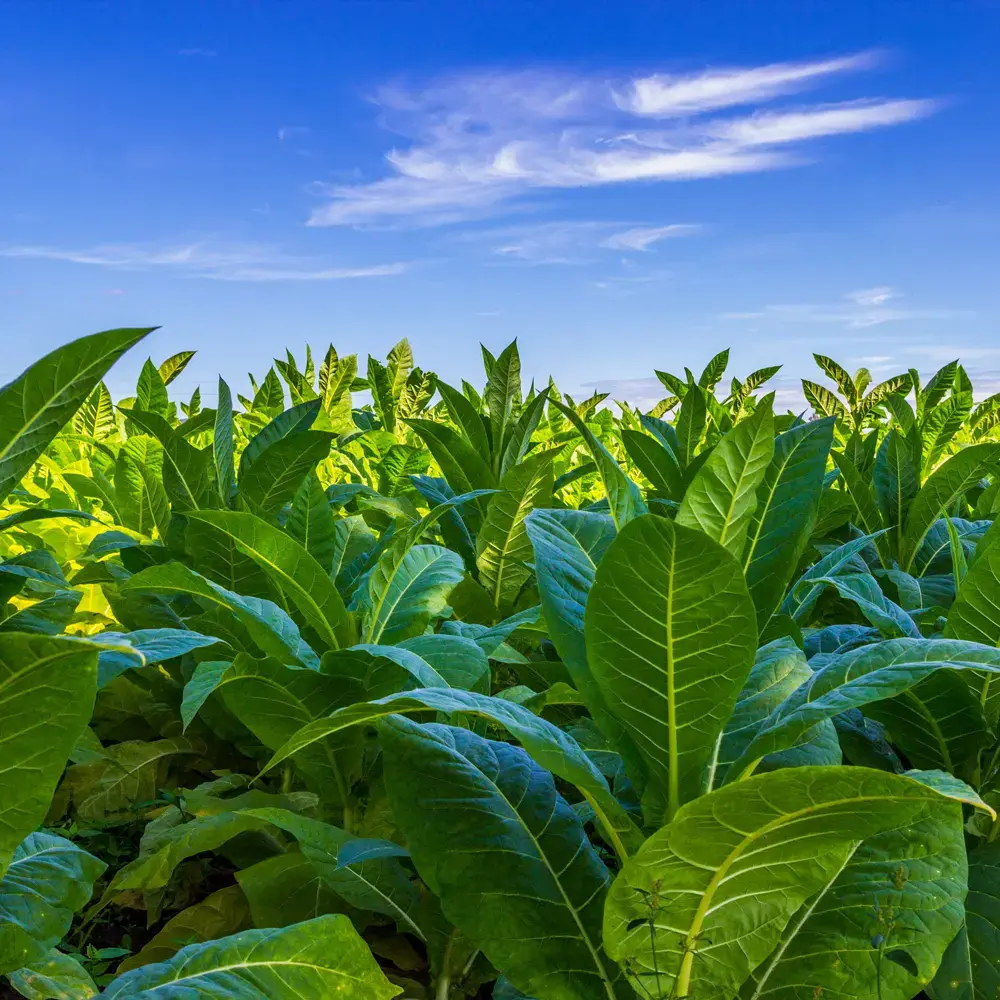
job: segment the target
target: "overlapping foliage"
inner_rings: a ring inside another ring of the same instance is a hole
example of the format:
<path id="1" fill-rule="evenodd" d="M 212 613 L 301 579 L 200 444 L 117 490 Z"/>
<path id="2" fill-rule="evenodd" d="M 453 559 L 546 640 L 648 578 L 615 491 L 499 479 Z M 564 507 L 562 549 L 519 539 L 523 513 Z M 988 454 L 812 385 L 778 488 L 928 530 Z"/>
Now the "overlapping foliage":
<path id="1" fill-rule="evenodd" d="M 10 995 L 38 998 L 316 997 L 534 1000 L 759 1000 L 995 998 L 1000 987 L 1000 689 L 999 396 L 976 403 L 967 373 L 954 361 L 924 384 L 914 370 L 879 383 L 817 356 L 834 388 L 803 381 L 813 414 L 777 413 L 765 387 L 776 367 L 721 386 L 729 355 L 714 357 L 700 377 L 657 372 L 668 395 L 648 412 L 523 387 L 515 343 L 495 357 L 484 349 L 485 385 L 450 386 L 416 367 L 405 340 L 360 376 L 356 357 L 285 358 L 237 398 L 220 378 L 215 408 L 170 399 L 191 352 L 143 365 L 134 397 L 114 401 L 103 380 L 112 363 L 150 331 L 116 330 L 81 339 L 44 358 L 0 392 L 0 965 Z"/>

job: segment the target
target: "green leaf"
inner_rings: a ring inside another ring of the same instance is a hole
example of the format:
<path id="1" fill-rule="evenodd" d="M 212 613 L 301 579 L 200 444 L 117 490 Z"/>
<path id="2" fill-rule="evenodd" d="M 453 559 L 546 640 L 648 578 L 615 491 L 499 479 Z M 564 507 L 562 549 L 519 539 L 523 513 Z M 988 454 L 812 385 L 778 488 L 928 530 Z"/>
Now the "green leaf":
<path id="1" fill-rule="evenodd" d="M 170 563 L 163 565 L 150 567 L 133 576 L 120 586 L 123 594 L 187 595 L 191 597 L 204 609 L 220 608 L 230 612 L 246 628 L 248 635 L 260 650 L 283 661 L 318 667 L 318 657 L 303 640 L 295 623 L 280 607 L 268 600 L 236 594 L 201 576 L 181 563 Z M 202 618 L 198 626 L 208 631 L 213 625 L 212 619 Z M 233 637 L 227 631 L 223 637 L 228 641 Z"/>
<path id="2" fill-rule="evenodd" d="M 676 457 L 663 441 L 651 435 L 634 430 L 626 429 L 621 432 L 624 446 L 629 457 L 658 492 L 670 499 L 678 500 L 683 492 L 683 482 L 681 470 Z"/>
<path id="3" fill-rule="evenodd" d="M 427 419 L 411 419 L 406 422 L 422 440 L 439 466 L 447 482 L 458 495 L 481 489 L 496 489 L 497 479 L 490 466 L 466 438 L 448 426 Z M 470 526 L 474 531 L 478 529 L 486 504 L 478 500 L 473 509 L 479 516 L 470 519 Z"/>
<path id="4" fill-rule="evenodd" d="M 170 516 L 170 502 L 162 483 L 163 463 L 163 448 L 154 438 L 140 436 L 129 438 L 119 453 L 115 468 L 115 494 L 122 525 L 148 537 L 153 537 L 155 530 L 161 539 L 166 539 Z M 141 442 L 148 446 L 142 450 L 150 457 L 148 462 L 138 458 L 136 445 Z"/>
<path id="5" fill-rule="evenodd" d="M 457 713 L 479 716 L 506 728 L 541 766 L 580 789 L 599 813 L 609 835 L 622 838 L 634 847 L 634 829 L 623 811 L 610 794 L 605 780 L 573 738 L 555 726 L 519 705 L 503 699 L 446 687 L 435 687 L 404 691 L 365 703 L 351 705 L 302 728 L 275 752 L 264 770 L 269 770 L 290 756 L 328 737 L 359 725 L 366 725 L 395 713 L 421 711 Z"/>
<path id="6" fill-rule="evenodd" d="M 578 415 L 575 411 L 555 400 L 551 401 L 574 425 L 583 438 L 597 467 L 607 495 L 611 514 L 616 526 L 620 530 L 632 519 L 646 513 L 647 509 L 638 487 L 625 473 L 614 457 Z"/>
<path id="7" fill-rule="evenodd" d="M 758 965 L 779 946 L 787 923 L 844 870 L 861 841 L 894 831 L 897 835 L 930 818 L 944 814 L 960 825 L 959 792 L 935 788 L 915 779 L 862 768 L 802 767 L 763 774 L 713 792 L 683 807 L 672 823 L 655 833 L 623 868 L 609 893 L 603 938 L 610 954 L 629 971 L 630 980 L 645 997 L 734 997 Z M 872 906 L 871 894 L 863 902 Z"/>
<path id="8" fill-rule="evenodd" d="M 88 1000 L 97 995 L 98 990 L 91 977 L 78 960 L 53 948 L 48 954 L 27 966 L 10 973 L 7 978 L 16 991 L 28 1000 Z"/>
<path id="9" fill-rule="evenodd" d="M 187 726 L 212 692 L 219 692 L 230 711 L 271 751 L 279 750 L 301 728 L 364 696 L 359 687 L 340 677 L 325 676 L 315 671 L 290 668 L 272 659 L 259 660 L 239 653 L 232 663 L 221 669 L 221 664 L 209 661 L 199 665 L 185 688 L 182 715 Z M 351 739 L 338 746 L 326 741 L 312 746 L 296 755 L 295 762 L 310 787 L 340 808 L 347 800 L 360 750 Z"/>
<path id="10" fill-rule="evenodd" d="M 803 624 L 807 621 L 826 585 L 823 580 L 846 571 L 866 569 L 858 554 L 875 540 L 875 536 L 867 535 L 847 542 L 830 552 L 804 572 L 792 587 L 782 606 L 783 611 L 791 616 L 797 624 Z"/>
<path id="11" fill-rule="evenodd" d="M 650 778 L 644 802 L 651 816 L 673 815 L 681 805 L 711 787 L 716 744 L 750 670 L 757 642 L 756 614 L 737 561 L 708 535 L 655 516 L 639 518 L 620 531 L 599 565 L 586 608 L 585 627 L 588 660 L 595 679 L 611 711 L 618 717 L 647 762 Z"/>
<path id="12" fill-rule="evenodd" d="M 812 727 L 845 711 L 902 694 L 927 676 L 940 669 L 985 671 L 995 674 L 1000 672 L 1000 650 L 973 643 L 956 640 L 934 640 L 902 638 L 887 640 L 833 656 L 775 710 L 730 773 L 733 777 L 761 757 L 795 746 Z"/>
<path id="13" fill-rule="evenodd" d="M 127 633 L 103 632 L 91 638 L 103 645 L 115 645 L 118 649 L 101 649 L 98 662 L 98 688 L 102 688 L 126 670 L 157 664 L 218 643 L 218 638 L 185 629 L 158 628 L 137 630 Z"/>
<path id="14" fill-rule="evenodd" d="M 164 379 L 148 357 L 139 375 L 136 392 L 135 408 L 145 411 L 155 413 L 167 420 L 170 415 L 171 407 Z"/>
<path id="15" fill-rule="evenodd" d="M 678 441 L 678 457 L 682 465 L 686 468 L 692 463 L 703 434 L 707 420 L 707 407 L 705 395 L 699 387 L 693 385 L 683 397 L 676 424 L 676 434 Z"/>
<path id="16" fill-rule="evenodd" d="M 379 559 L 368 580 L 368 602 L 363 625 L 365 642 L 390 645 L 423 632 L 431 620 L 443 612 L 450 592 L 464 577 L 465 571 L 461 556 L 438 545 L 407 545 L 400 557 L 400 546 L 393 544 Z"/>
<path id="17" fill-rule="evenodd" d="M 0 632 L 15 632 L 54 636 L 60 635 L 72 619 L 82 596 L 79 591 L 69 590 L 58 592 L 34 604 L 25 607 L 0 622 Z"/>
<path id="18" fill-rule="evenodd" d="M 555 1000 L 626 1000 L 627 988 L 616 987 L 620 973 L 602 952 L 600 926 L 609 873 L 588 841 L 577 815 L 558 794 L 551 776 L 537 767 L 523 751 L 508 744 L 485 740 L 468 731 L 435 725 L 422 726 L 397 716 L 380 725 L 385 757 L 386 780 L 393 811 L 404 828 L 418 873 L 440 899 L 445 916 L 519 989 Z M 468 822 L 470 809 L 475 811 L 477 822 Z"/>
<path id="19" fill-rule="evenodd" d="M 53 519 L 68 518 L 87 521 L 98 521 L 93 515 L 81 511 L 70 509 L 49 509 L 37 507 L 32 507 L 17 511 L 0 519 L 0 532 L 32 521 Z"/>
<path id="20" fill-rule="evenodd" d="M 501 492 L 490 498 L 486 518 L 477 540 L 477 562 L 481 582 L 490 594 L 497 608 L 509 608 L 532 575 L 527 563 L 531 560 L 532 549 L 525 525 L 526 518 L 535 507 L 547 507 L 551 502 L 553 479 L 553 454 L 544 452 L 530 457 L 522 463 L 511 467 L 501 482 Z"/>
<path id="21" fill-rule="evenodd" d="M 934 812 L 905 831 L 891 830 L 866 840 L 854 852 L 846 864 L 788 923 L 774 952 L 753 974 L 740 996 L 748 1000 L 759 1000 L 764 996 L 780 998 L 809 995 L 817 989 L 851 998 L 909 998 L 920 983 L 927 983 L 941 963 L 944 951 L 963 923 L 964 913 L 961 902 L 966 889 L 966 863 L 961 811 L 958 803 L 942 803 Z M 888 951 L 899 951 L 912 963 L 910 971 L 883 958 L 879 971 L 879 953 L 870 942 L 876 932 L 884 934 Z M 891 929 L 877 919 L 880 912 L 892 923 Z"/>
<path id="22" fill-rule="evenodd" d="M 352 645 L 356 637 L 355 625 L 332 581 L 324 570 L 302 546 L 287 534 L 249 513 L 200 510 L 188 513 L 189 519 L 206 524 L 231 542 L 240 553 L 255 561 L 296 607 L 303 618 L 327 648 L 335 649 Z"/>
<path id="23" fill-rule="evenodd" d="M 876 501 L 874 489 L 857 467 L 845 453 L 834 451 L 832 456 L 841 474 L 846 490 L 854 505 L 857 516 L 856 523 L 867 534 L 873 536 L 883 566 L 890 567 L 893 563 L 893 547 L 886 532 L 891 526 L 884 523 Z"/>
<path id="24" fill-rule="evenodd" d="M 75 814 L 81 820 L 102 824 L 133 821 L 136 815 L 136 804 L 154 800 L 166 781 L 169 766 L 177 756 L 194 755 L 198 752 L 191 743 L 182 737 L 173 737 L 152 742 L 126 741 L 104 748 L 98 760 L 74 766 L 67 773 L 67 783 L 72 794 Z"/>
<path id="25" fill-rule="evenodd" d="M 722 378 L 728 365 L 730 352 L 728 348 L 714 356 L 705 367 L 698 381 L 699 387 L 708 391 L 712 391 Z"/>
<path id="26" fill-rule="evenodd" d="M 196 352 L 188 350 L 179 352 L 166 359 L 158 368 L 158 373 L 165 385 L 168 385 L 182 373 Z"/>
<path id="27" fill-rule="evenodd" d="M 902 569 L 909 570 L 930 528 L 938 518 L 949 513 L 951 506 L 985 475 L 995 468 L 1000 458 L 1000 444 L 986 443 L 971 446 L 953 456 L 934 472 L 923 485 L 912 502 L 908 513 L 900 556 Z"/>
<path id="28" fill-rule="evenodd" d="M 253 924 L 259 927 L 285 927 L 328 914 L 347 914 L 349 909 L 341 897 L 328 885 L 316 866 L 299 850 L 265 858 L 235 873 L 238 884 L 249 905 Z"/>
<path id="29" fill-rule="evenodd" d="M 812 381 L 803 379 L 801 382 L 804 395 L 816 414 L 822 417 L 844 418 L 847 414 L 843 405 L 831 391 L 825 387 Z"/>
<path id="30" fill-rule="evenodd" d="M 899 552 L 903 541 L 903 527 L 909 505 L 919 490 L 919 472 L 913 460 L 909 444 L 898 431 L 891 429 L 884 439 L 877 453 L 874 469 L 874 485 L 876 501 L 882 517 L 882 524 L 891 529 L 895 529 L 889 537 L 895 536 L 894 550 Z"/>
<path id="31" fill-rule="evenodd" d="M 17 846 L 44 818 L 67 758 L 90 719 L 95 700 L 98 649 L 82 641 L 3 632 L 0 636 L 0 745 L 3 749 L 3 766 L 0 772 L 0 876 Z"/>
<path id="32" fill-rule="evenodd" d="M 885 597 L 874 576 L 869 573 L 847 573 L 824 578 L 817 578 L 815 582 L 824 584 L 837 591 L 840 597 L 854 603 L 869 622 L 881 630 L 886 637 L 905 636 L 920 638 L 921 634 L 914 620 L 897 604 Z"/>
<path id="33" fill-rule="evenodd" d="M 813 675 L 804 654 L 791 639 L 781 638 L 757 649 L 754 665 L 739 695 L 734 709 L 726 724 L 719 744 L 715 784 L 724 785 L 731 764 L 740 757 L 771 713 L 803 683 Z M 827 746 L 834 748 L 828 759 L 810 761 L 814 763 L 840 764 L 840 752 L 833 723 L 828 720 L 818 724 L 807 746 L 823 751 Z M 762 768 L 767 770 L 789 765 L 788 755 L 776 754 L 762 762 Z"/>
<path id="34" fill-rule="evenodd" d="M 250 464 L 242 468 L 236 496 L 247 509 L 264 517 L 273 517 L 291 501 L 307 476 L 313 475 L 316 465 L 329 455 L 333 435 L 316 431 L 306 431 L 290 434 L 275 441 L 262 450 Z"/>
<path id="35" fill-rule="evenodd" d="M 72 426 L 77 433 L 98 441 L 104 440 L 112 434 L 116 428 L 114 405 L 109 390 L 102 380 L 96 386 L 73 417 Z"/>
<path id="36" fill-rule="evenodd" d="M 491 434 L 494 474 L 500 474 L 500 460 L 504 453 L 506 431 L 521 402 L 520 362 L 516 338 L 499 355 L 491 367 L 484 396 L 484 401 L 488 409 Z"/>
<path id="37" fill-rule="evenodd" d="M 31 833 L 15 850 L 0 884 L 0 973 L 9 973 L 43 959 L 49 951 L 68 931 L 75 912 L 90 900 L 94 883 L 106 868 L 105 864 L 66 839 L 46 833 Z"/>
<path id="38" fill-rule="evenodd" d="M 329 573 L 338 550 L 337 524 L 328 500 L 317 475 L 311 471 L 305 478 L 294 496 L 285 529 Z"/>
<path id="39" fill-rule="evenodd" d="M 762 629 L 778 608 L 810 536 L 818 514 L 823 487 L 823 477 L 833 436 L 834 420 L 828 418 L 803 424 L 778 435 L 774 444 L 774 455 L 757 490 L 757 506 L 750 518 L 746 545 L 742 557 L 748 587 L 757 610 L 758 629 Z"/>
<path id="40" fill-rule="evenodd" d="M 370 952 L 345 915 L 327 915 L 282 929 L 250 930 L 218 940 L 190 945 L 165 962 L 144 966 L 117 977 L 102 995 L 110 1000 L 142 996 L 143 1000 L 186 1000 L 193 997 L 211 997 L 220 1000 L 288 1000 L 305 997 L 315 1000 L 336 1000 L 348 996 L 353 1000 L 389 1000 L 402 991 L 387 980 Z"/>
<path id="41" fill-rule="evenodd" d="M 28 470 L 122 354 L 156 328 L 111 330 L 78 339 L 53 351 L 28 368 L 22 375 L 0 389 L 0 501 L 7 497 Z"/>
<path id="42" fill-rule="evenodd" d="M 278 414 L 249 441 L 240 458 L 239 473 L 240 482 L 256 461 L 266 450 L 279 441 L 290 435 L 309 431 L 316 419 L 321 407 L 321 402 L 318 398 L 296 405 Z"/>
<path id="43" fill-rule="evenodd" d="M 772 397 L 766 397 L 751 416 L 743 420 L 725 435 L 696 474 L 686 491 L 676 518 L 677 524 L 701 530 L 737 558 L 741 557 L 753 515 L 758 503 L 757 493 L 773 456 L 774 448 L 773 414 L 771 408 Z"/>
<path id="44" fill-rule="evenodd" d="M 147 433 L 158 439 L 163 446 L 164 459 L 163 484 L 175 511 L 186 511 L 214 505 L 217 498 L 214 494 L 211 472 L 211 457 L 208 452 L 200 451 L 185 440 L 158 414 L 132 409 L 128 413 L 128 418 Z"/>
<path id="45" fill-rule="evenodd" d="M 979 752 L 992 742 L 993 735 L 984 713 L 984 708 L 968 680 L 956 671 L 944 669 L 932 673 L 898 696 L 867 706 L 864 714 L 883 724 L 894 746 L 904 753 L 913 767 L 924 769 L 937 769 L 969 778 L 977 762 Z"/>
<path id="46" fill-rule="evenodd" d="M 443 382 L 438 382 L 438 388 L 449 415 L 477 454 L 484 461 L 490 461 L 490 446 L 483 420 L 477 409 L 462 393 Z"/>
<path id="47" fill-rule="evenodd" d="M 246 929 L 250 926 L 250 912 L 246 897 L 237 884 L 216 891 L 197 903 L 176 914 L 134 955 L 127 958 L 117 967 L 119 975 L 132 969 L 166 961 L 187 945 L 209 941 L 230 935 Z"/>
<path id="48" fill-rule="evenodd" d="M 232 398 L 229 386 L 220 376 L 218 386 L 218 402 L 215 418 L 213 441 L 213 452 L 217 484 L 224 504 L 228 506 L 236 487 L 234 459 Z"/>
<path id="49" fill-rule="evenodd" d="M 531 438 L 540 420 L 544 406 L 548 400 L 547 389 L 527 402 L 516 422 L 508 427 L 503 454 L 500 465 L 500 478 L 505 477 L 515 465 L 521 462 L 531 445 Z"/>

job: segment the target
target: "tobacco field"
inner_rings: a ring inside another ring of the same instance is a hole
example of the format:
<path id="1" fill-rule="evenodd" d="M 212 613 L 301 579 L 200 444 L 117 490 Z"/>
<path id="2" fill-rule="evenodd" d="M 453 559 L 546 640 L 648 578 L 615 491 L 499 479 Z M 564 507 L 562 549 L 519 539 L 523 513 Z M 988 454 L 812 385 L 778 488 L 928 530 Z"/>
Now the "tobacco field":
<path id="1" fill-rule="evenodd" d="M 418 367 L 405 340 L 384 359 L 299 351 L 255 378 L 226 372 L 213 407 L 175 398 L 176 381 L 194 352 L 144 364 L 132 397 L 113 399 L 104 378 L 125 351 L 141 353 L 148 329 L 118 329 L 81 338 L 48 354 L 0 391 L 0 997 L 114 1000 L 485 1000 L 993 1000 L 1000 995 L 1000 452 L 1000 395 L 982 398 L 957 360 L 928 378 L 911 369 L 881 383 L 817 354 L 803 412 L 780 412 L 768 387 L 778 367 L 732 378 L 724 351 L 701 372 L 657 372 L 665 397 L 647 412 L 598 394 L 581 401 L 523 378 L 515 342 L 455 386 Z"/>

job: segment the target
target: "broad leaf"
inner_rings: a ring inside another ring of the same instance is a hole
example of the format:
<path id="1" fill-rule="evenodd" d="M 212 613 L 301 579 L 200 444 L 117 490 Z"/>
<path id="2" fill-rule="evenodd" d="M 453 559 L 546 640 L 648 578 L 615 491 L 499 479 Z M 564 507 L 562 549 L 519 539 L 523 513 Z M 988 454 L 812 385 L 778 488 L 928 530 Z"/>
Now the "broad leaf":
<path id="1" fill-rule="evenodd" d="M 774 436 L 771 397 L 766 397 L 751 416 L 742 421 L 724 436 L 698 471 L 686 491 L 676 518 L 677 524 L 701 530 L 737 558 L 741 557 L 754 511 L 758 504 L 757 491 L 762 482 L 774 453 Z"/>
<path id="2" fill-rule="evenodd" d="M 165 962 L 142 966 L 116 978 L 102 995 L 109 1000 L 122 1000 L 140 996 L 145 1000 L 188 1000 L 195 997 L 231 998 L 242 1000 L 293 1000 L 304 997 L 333 1000 L 348 996 L 353 1000 L 389 1000 L 402 992 L 385 978 L 371 953 L 346 916 L 329 915 L 281 929 L 250 930 L 219 940 L 190 945 Z"/>
<path id="3" fill-rule="evenodd" d="M 36 362 L 16 379 L 0 389 L 0 500 L 5 499 L 32 465 L 122 354 L 156 328 L 111 330 L 78 339 L 51 352 Z"/>
<path id="4" fill-rule="evenodd" d="M 717 741 L 751 667 L 757 642 L 756 615 L 738 563 L 724 548 L 703 533 L 652 515 L 635 520 L 620 532 L 599 564 L 585 614 L 587 656 L 595 679 L 611 711 L 618 717 L 647 762 L 650 776 L 646 791 L 649 813 L 673 815 L 682 804 L 698 796 L 712 784 L 711 768 Z"/>
<path id="5" fill-rule="evenodd" d="M 0 877 L 18 844 L 43 820 L 68 756 L 91 717 L 96 691 L 98 650 L 84 641 L 6 633 L 0 635 L 0 740 L 3 762 L 0 772 Z"/>
<path id="6" fill-rule="evenodd" d="M 334 649 L 353 644 L 356 634 L 354 623 L 333 583 L 325 571 L 303 547 L 286 533 L 248 513 L 201 510 L 189 513 L 188 518 L 204 523 L 231 541 L 239 552 L 253 560 L 294 604 L 304 620 L 328 648 Z"/>
<path id="7" fill-rule="evenodd" d="M 823 487 L 823 476 L 832 440 L 834 421 L 829 418 L 804 424 L 779 435 L 775 440 L 773 457 L 757 490 L 757 507 L 751 516 L 743 561 L 748 588 L 756 606 L 758 625 L 761 629 L 778 608 L 815 524 Z"/>
<path id="8" fill-rule="evenodd" d="M 612 956 L 625 967 L 638 992 L 650 998 L 689 997 L 695 1000 L 735 996 L 756 968 L 781 944 L 783 929 L 807 901 L 815 897 L 843 871 L 861 842 L 893 830 L 902 832 L 933 817 L 946 815 L 960 825 L 958 802 L 967 800 L 961 789 L 935 788 L 921 781 L 862 768 L 803 767 L 771 772 L 718 790 L 684 806 L 672 823 L 654 834 L 620 872 L 609 895 L 605 923 L 605 945 Z"/>
<path id="9" fill-rule="evenodd" d="M 578 817 L 557 792 L 551 776 L 537 767 L 523 751 L 510 745 L 485 740 L 468 731 L 435 725 L 423 726 L 395 716 L 380 726 L 385 755 L 387 785 L 394 812 L 403 826 L 419 874 L 440 899 L 445 914 L 520 990 L 555 1000 L 611 1000 L 628 997 L 627 988 L 616 988 L 619 971 L 602 952 L 600 929 L 604 899 L 611 875 L 589 843 Z M 478 821 L 467 822 L 472 809 Z"/>
<path id="10" fill-rule="evenodd" d="M 16 848 L 0 884 L 0 973 L 8 973 L 43 959 L 49 951 L 68 932 L 74 913 L 89 901 L 94 883 L 106 868 L 105 864 L 64 838 L 41 832 L 31 834 Z"/>

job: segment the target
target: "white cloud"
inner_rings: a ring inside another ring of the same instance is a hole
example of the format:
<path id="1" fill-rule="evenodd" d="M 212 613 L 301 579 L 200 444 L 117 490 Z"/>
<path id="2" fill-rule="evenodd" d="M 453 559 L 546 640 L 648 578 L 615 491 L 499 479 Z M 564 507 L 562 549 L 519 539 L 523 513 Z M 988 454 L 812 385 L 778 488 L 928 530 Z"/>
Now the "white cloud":
<path id="1" fill-rule="evenodd" d="M 719 112 L 740 105 L 759 105 L 796 92 L 827 77 L 870 66 L 871 55 L 820 61 L 670 75 L 657 74 L 624 80 L 555 72 L 479 73 L 436 81 L 421 89 L 385 88 L 374 96 L 383 124 L 396 135 L 398 146 L 387 154 L 388 175 L 368 183 L 319 184 L 316 191 L 327 200 L 311 214 L 310 225 L 435 224 L 485 216 L 533 191 L 715 177 L 789 167 L 803 160 L 793 149 L 818 138 L 886 127 L 930 115 L 938 105 L 928 100 L 860 100 L 729 114 Z"/>
<path id="2" fill-rule="evenodd" d="M 862 306 L 875 307 L 883 305 L 888 300 L 899 297 L 899 293 L 894 289 L 888 286 L 878 286 L 860 290 L 849 293 L 847 298 Z"/>
<path id="3" fill-rule="evenodd" d="M 795 91 L 823 76 L 864 68 L 872 64 L 873 58 L 869 53 L 811 63 L 786 63 L 754 68 L 723 68 L 685 75 L 658 74 L 633 80 L 626 96 L 618 99 L 620 105 L 636 114 L 661 117 L 695 113 L 770 99 Z"/>
<path id="4" fill-rule="evenodd" d="M 848 293 L 843 303 L 801 303 L 768 305 L 757 311 L 723 313 L 719 318 L 727 320 L 752 320 L 783 324 L 834 324 L 851 329 L 863 329 L 888 323 L 919 320 L 945 320 L 957 318 L 966 314 L 952 309 L 900 308 L 885 307 L 885 302 L 900 297 L 900 293 L 887 286 L 879 286 L 874 288 Z"/>
<path id="5" fill-rule="evenodd" d="M 674 224 L 662 226 L 637 226 L 628 222 L 589 220 L 559 220 L 540 223 L 528 223 L 510 226 L 485 228 L 462 232 L 457 238 L 464 243 L 476 243 L 488 246 L 492 254 L 505 260 L 541 264 L 587 264 L 608 256 L 607 251 L 644 251 L 662 239 L 692 235 L 700 231 L 700 226 L 693 224 Z"/>
<path id="6" fill-rule="evenodd" d="M 675 224 L 659 227 L 636 227 L 614 234 L 604 241 L 602 246 L 613 249 L 639 251 L 646 251 L 654 244 L 664 239 L 690 235 L 698 230 L 699 226 L 683 224 Z"/>
<path id="7" fill-rule="evenodd" d="M 293 137 L 307 135 L 311 129 L 305 126 L 284 126 L 278 129 L 277 134 L 278 139 L 283 142 Z"/>
<path id="8" fill-rule="evenodd" d="M 41 246 L 0 246 L 1 257 L 56 261 L 101 267 L 121 271 L 143 271 L 163 269 L 182 275 L 220 280 L 255 282 L 290 281 L 325 281 L 397 275 L 408 269 L 408 263 L 394 263 L 354 267 L 332 267 L 312 259 L 283 254 L 269 247 L 253 244 L 225 244 L 192 243 L 160 247 L 138 244 L 103 245 L 83 250 L 70 250 Z"/>

